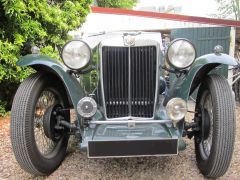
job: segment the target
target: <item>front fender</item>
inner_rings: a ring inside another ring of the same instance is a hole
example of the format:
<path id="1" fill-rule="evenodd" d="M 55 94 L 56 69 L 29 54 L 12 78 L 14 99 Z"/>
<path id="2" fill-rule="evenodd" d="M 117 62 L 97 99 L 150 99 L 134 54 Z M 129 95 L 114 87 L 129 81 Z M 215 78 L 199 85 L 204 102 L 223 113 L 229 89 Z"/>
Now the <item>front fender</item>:
<path id="1" fill-rule="evenodd" d="M 82 88 L 76 78 L 67 73 L 67 68 L 59 62 L 50 58 L 46 56 L 40 55 L 28 55 L 23 57 L 17 62 L 18 67 L 19 66 L 24 67 L 29 66 L 37 70 L 38 71 L 43 71 L 50 72 L 56 75 L 63 83 L 70 98 L 71 102 L 75 109 L 76 111 L 78 101 L 85 96 L 85 94 Z"/>
<path id="2" fill-rule="evenodd" d="M 196 60 L 189 70 L 186 74 L 178 78 L 176 78 L 171 87 L 165 99 L 164 104 L 165 105 L 171 98 L 175 97 L 179 97 L 187 101 L 189 97 L 189 96 L 196 88 L 211 70 L 220 65 L 228 65 L 233 66 L 237 65 L 237 64 L 236 60 L 232 57 L 226 54 L 218 54 L 220 55 L 212 54 L 207 54 L 196 59 Z"/>

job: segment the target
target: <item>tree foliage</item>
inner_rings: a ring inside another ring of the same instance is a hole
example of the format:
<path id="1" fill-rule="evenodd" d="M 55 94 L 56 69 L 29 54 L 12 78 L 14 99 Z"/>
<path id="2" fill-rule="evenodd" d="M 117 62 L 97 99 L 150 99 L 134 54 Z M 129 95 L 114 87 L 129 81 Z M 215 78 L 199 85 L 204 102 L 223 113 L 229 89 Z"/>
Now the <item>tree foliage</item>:
<path id="1" fill-rule="evenodd" d="M 0 106 L 7 103 L 5 102 L 10 100 L 6 98 L 10 96 L 16 88 L 18 84 L 33 71 L 29 69 L 23 69 L 15 65 L 20 56 L 24 55 L 29 53 L 30 47 L 34 44 L 41 48 L 41 52 L 55 58 L 59 58 L 58 52 L 56 47 L 61 47 L 68 38 L 68 32 L 77 28 L 83 23 L 90 9 L 91 0 L 17 0 L 0 0 Z"/>
<path id="2" fill-rule="evenodd" d="M 221 18 L 225 18 L 223 19 L 228 18 L 238 20 L 240 20 L 240 1 L 238 0 L 216 0 L 219 4 L 218 12 L 219 11 L 218 17 Z"/>
<path id="3" fill-rule="evenodd" d="M 102 7 L 115 8 L 123 8 L 132 9 L 135 4 L 136 6 L 137 0 L 97 0 L 97 2 L 98 6 Z"/>

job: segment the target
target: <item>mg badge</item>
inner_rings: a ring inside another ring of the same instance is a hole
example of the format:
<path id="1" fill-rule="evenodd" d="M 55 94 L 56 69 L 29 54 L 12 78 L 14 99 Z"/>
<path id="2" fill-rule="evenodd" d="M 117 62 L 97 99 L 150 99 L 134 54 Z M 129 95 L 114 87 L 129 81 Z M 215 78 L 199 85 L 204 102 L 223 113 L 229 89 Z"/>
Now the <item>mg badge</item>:
<path id="1" fill-rule="evenodd" d="M 127 36 L 123 36 L 124 44 L 126 46 L 134 46 L 136 41 L 135 38 L 135 36 L 129 35 L 125 35 Z"/>

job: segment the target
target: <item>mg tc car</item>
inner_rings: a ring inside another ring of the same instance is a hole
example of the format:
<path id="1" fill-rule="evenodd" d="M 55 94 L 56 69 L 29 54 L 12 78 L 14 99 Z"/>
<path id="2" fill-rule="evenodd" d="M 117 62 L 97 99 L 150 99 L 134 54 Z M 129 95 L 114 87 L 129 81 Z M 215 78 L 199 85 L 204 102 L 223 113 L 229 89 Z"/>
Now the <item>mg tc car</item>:
<path id="1" fill-rule="evenodd" d="M 174 39 L 165 49 L 162 42 L 161 34 L 146 32 L 113 32 L 86 36 L 69 41 L 62 47 L 61 56 L 62 61 L 55 60 L 40 54 L 37 47 L 32 47 L 32 53 L 23 57 L 17 62 L 20 67 L 31 67 L 37 71 L 23 81 L 16 93 L 11 112 L 11 138 L 13 150 L 17 161 L 24 170 L 35 175 L 48 175 L 58 168 L 66 154 L 69 136 L 73 134 L 79 143 L 79 147 L 90 158 L 113 158 L 147 156 L 165 156 L 176 155 L 187 147 L 183 137 L 193 138 L 195 144 L 196 160 L 197 165 L 204 176 L 214 178 L 224 175 L 229 166 L 233 151 L 235 135 L 235 102 L 233 93 L 226 78 L 216 73 L 216 69 L 221 65 L 238 66 L 234 58 L 222 53 L 222 47 L 217 44 L 212 53 L 198 57 L 194 45 L 188 39 Z M 189 110 L 187 101 L 196 88 L 198 88 L 195 110 L 191 111 L 194 115 L 193 120 L 189 122 L 184 119 Z M 169 79 L 169 75 L 174 77 Z"/>

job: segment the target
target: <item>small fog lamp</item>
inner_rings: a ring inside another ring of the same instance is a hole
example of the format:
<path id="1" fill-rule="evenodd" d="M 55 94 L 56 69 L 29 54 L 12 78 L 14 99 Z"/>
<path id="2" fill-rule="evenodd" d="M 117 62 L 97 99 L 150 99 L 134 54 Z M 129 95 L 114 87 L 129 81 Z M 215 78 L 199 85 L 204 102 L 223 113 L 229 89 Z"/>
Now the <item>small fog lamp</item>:
<path id="1" fill-rule="evenodd" d="M 184 99 L 178 98 L 174 98 L 172 99 L 167 103 L 166 110 L 167 114 L 171 120 L 178 121 L 184 118 L 187 112 L 187 105 L 186 101 L 182 100 Z"/>
<path id="2" fill-rule="evenodd" d="M 97 109 L 97 104 L 95 100 L 93 98 L 89 97 L 85 97 L 83 98 L 78 102 L 77 106 L 77 110 L 80 115 L 85 118 L 89 118 L 93 116 L 96 113 Z"/>

